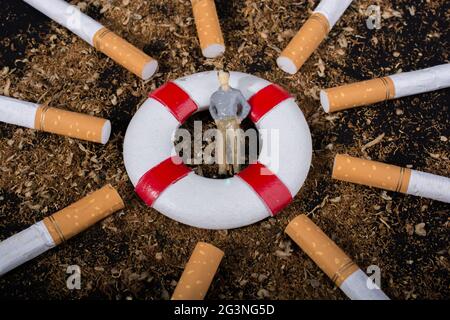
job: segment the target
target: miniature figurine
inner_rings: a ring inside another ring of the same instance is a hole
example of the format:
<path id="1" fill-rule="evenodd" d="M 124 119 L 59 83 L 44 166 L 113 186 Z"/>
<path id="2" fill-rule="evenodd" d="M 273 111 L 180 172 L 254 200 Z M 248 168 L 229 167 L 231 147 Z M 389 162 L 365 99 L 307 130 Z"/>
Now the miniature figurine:
<path id="1" fill-rule="evenodd" d="M 242 144 L 240 124 L 248 115 L 251 108 L 247 101 L 240 91 L 229 86 L 229 73 L 222 70 L 218 72 L 218 76 L 220 87 L 211 97 L 209 110 L 212 117 L 215 121 L 217 128 L 220 133 L 220 137 L 216 137 L 216 159 L 219 165 L 219 175 L 231 174 L 235 174 L 240 171 Z"/>

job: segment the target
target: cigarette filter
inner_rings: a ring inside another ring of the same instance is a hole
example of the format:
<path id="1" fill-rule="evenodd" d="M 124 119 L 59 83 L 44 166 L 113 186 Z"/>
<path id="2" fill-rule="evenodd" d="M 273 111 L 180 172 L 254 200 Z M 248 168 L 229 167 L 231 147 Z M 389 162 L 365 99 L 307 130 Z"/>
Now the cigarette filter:
<path id="1" fill-rule="evenodd" d="M 145 80 L 151 77 L 156 71 L 158 67 L 158 62 L 125 40 L 104 27 L 95 33 L 94 38 L 94 47 L 99 50 L 130 71 Z"/>
<path id="2" fill-rule="evenodd" d="M 223 251 L 210 244 L 202 242 L 199 242 L 196 246 L 189 260 L 174 292 L 171 300 L 203 300 L 209 288 L 215 274 L 218 268 L 224 253 Z"/>
<path id="3" fill-rule="evenodd" d="M 369 288 L 367 275 L 316 225 L 304 214 L 298 216 L 290 222 L 285 231 L 319 267 L 351 300 L 389 300 L 382 290 L 372 283 Z"/>
<path id="4" fill-rule="evenodd" d="M 104 119 L 79 113 L 67 111 L 46 106 L 39 106 L 36 113 L 35 124 L 35 128 L 39 130 L 84 140 L 105 144 L 109 138 L 111 130 L 111 125 L 109 121 Z"/>
<path id="5" fill-rule="evenodd" d="M 351 4 L 352 0 L 343 0 L 339 1 L 331 0 L 322 0 L 316 8 L 313 13 L 283 51 L 277 61 L 278 66 L 284 71 L 290 74 L 295 74 L 319 46 L 320 44 L 326 37 L 337 21 L 342 15 L 349 5 Z"/>
<path id="6" fill-rule="evenodd" d="M 124 204 L 121 198 L 115 189 L 110 184 L 92 193 L 84 198 L 64 209 L 1 242 L 0 243 L 0 276 L 20 265 L 34 258 L 77 234 L 116 211 L 124 208 Z"/>
<path id="7" fill-rule="evenodd" d="M 323 109 L 327 112 L 332 112 L 352 108 L 363 105 L 367 105 L 394 98 L 395 94 L 395 87 L 390 77 L 383 77 L 342 86 L 321 91 L 321 101 Z"/>
<path id="8" fill-rule="evenodd" d="M 145 80 L 149 78 L 156 72 L 158 65 L 157 61 L 107 29 L 99 23 L 83 13 L 76 7 L 62 0 L 23 0 L 56 22 L 70 30 L 92 46 L 99 50 L 124 67 L 138 76 Z"/>
<path id="9" fill-rule="evenodd" d="M 432 199 L 448 203 L 450 203 L 450 179 L 448 178 L 411 169 L 369 160 L 362 159 L 339 154 L 335 157 L 332 177 L 336 179 L 384 189 Z"/>
<path id="10" fill-rule="evenodd" d="M 202 52 L 203 55 L 208 58 L 214 58 L 222 55 L 225 51 L 224 41 L 218 17 L 214 0 L 191 0 L 195 22 Z"/>
<path id="11" fill-rule="evenodd" d="M 396 74 L 381 78 L 374 79 L 322 90 L 320 93 L 321 104 L 325 112 L 332 112 L 362 106 L 368 105 L 387 100 L 432 91 L 447 87 L 450 87 L 450 64 L 444 64 L 421 70 Z"/>
<path id="12" fill-rule="evenodd" d="M 83 114 L 67 111 L 7 97 L 0 96 L 0 121 L 7 123 L 26 127 L 57 134 L 94 142 L 105 144 L 109 139 L 111 131 L 111 124 L 109 120 Z"/>

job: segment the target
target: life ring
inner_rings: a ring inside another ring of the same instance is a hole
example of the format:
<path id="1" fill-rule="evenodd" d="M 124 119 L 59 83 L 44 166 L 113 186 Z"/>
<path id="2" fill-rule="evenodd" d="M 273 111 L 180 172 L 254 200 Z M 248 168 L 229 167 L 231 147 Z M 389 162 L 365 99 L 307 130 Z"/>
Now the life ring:
<path id="1" fill-rule="evenodd" d="M 176 130 L 189 116 L 196 112 L 208 109 L 210 97 L 219 87 L 217 72 L 209 71 L 191 75 L 169 82 L 152 92 L 133 117 L 127 129 L 124 142 L 124 162 L 129 177 L 137 193 L 145 203 L 168 217 L 188 225 L 209 229 L 229 229 L 245 226 L 276 214 L 291 202 L 305 181 L 311 164 L 312 146 L 310 131 L 303 114 L 293 98 L 283 89 L 265 80 L 248 74 L 237 72 L 230 72 L 230 85 L 241 91 L 252 107 L 250 117 L 259 131 L 276 129 L 279 134 L 278 142 L 261 139 L 261 149 L 257 163 L 251 164 L 236 175 L 227 179 L 214 179 L 202 177 L 196 174 L 183 164 L 176 154 L 173 142 Z"/>

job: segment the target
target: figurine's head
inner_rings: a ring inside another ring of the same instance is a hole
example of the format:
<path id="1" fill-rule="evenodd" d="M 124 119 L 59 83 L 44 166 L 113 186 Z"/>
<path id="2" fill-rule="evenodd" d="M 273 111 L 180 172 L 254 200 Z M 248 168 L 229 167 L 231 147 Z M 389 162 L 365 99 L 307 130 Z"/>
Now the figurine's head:
<path id="1" fill-rule="evenodd" d="M 228 90 L 230 86 L 229 85 L 229 81 L 230 75 L 227 71 L 221 70 L 218 73 L 219 82 L 223 90 Z"/>

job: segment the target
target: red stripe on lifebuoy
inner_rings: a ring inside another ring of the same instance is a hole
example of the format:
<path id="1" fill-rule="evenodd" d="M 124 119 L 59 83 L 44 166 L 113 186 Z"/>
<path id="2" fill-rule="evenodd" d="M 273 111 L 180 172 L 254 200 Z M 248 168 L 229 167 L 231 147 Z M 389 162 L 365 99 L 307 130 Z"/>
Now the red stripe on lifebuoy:
<path id="1" fill-rule="evenodd" d="M 264 202 L 274 216 L 292 201 L 292 197 L 289 190 L 280 179 L 265 166 L 258 162 L 258 163 L 250 165 L 239 173 L 237 175 L 242 179 L 250 186 L 251 186 Z"/>
<path id="2" fill-rule="evenodd" d="M 283 101 L 291 97 L 289 93 L 278 85 L 272 84 L 262 89 L 252 96 L 248 101 L 251 107 L 250 118 L 255 123 L 259 121 L 266 113 Z"/>
<path id="3" fill-rule="evenodd" d="M 134 190 L 147 205 L 151 206 L 153 203 L 165 189 L 187 175 L 191 171 L 187 166 L 183 164 L 181 159 L 176 155 L 165 160 L 148 171 L 140 178 Z"/>
<path id="4" fill-rule="evenodd" d="M 172 82 L 168 82 L 151 93 L 150 92 L 149 97 L 154 99 L 165 105 L 174 116 L 181 124 L 193 113 L 198 109 L 197 105 L 184 90 L 174 83 Z"/>

